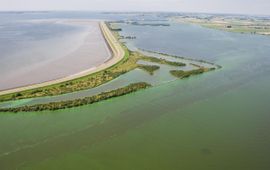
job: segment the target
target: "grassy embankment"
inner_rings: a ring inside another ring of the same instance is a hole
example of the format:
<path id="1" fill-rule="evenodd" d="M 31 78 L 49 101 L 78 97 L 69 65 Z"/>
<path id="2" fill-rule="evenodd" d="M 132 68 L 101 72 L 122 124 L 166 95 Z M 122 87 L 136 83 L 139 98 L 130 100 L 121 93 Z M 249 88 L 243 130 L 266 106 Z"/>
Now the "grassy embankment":
<path id="1" fill-rule="evenodd" d="M 125 95 L 143 89 L 147 89 L 145 88 L 151 87 L 151 85 L 144 82 L 139 82 L 141 83 L 137 83 L 131 84 L 125 87 L 114 90 L 107 92 L 103 92 L 97 95 L 80 99 L 65 101 L 55 102 L 44 104 L 40 104 L 29 106 L 25 106 L 14 108 L 4 108 L 0 109 L 0 112 L 11 112 L 15 113 L 20 112 L 33 112 L 49 110 L 56 110 L 69 108 L 81 106 L 94 103 L 112 98 Z"/>

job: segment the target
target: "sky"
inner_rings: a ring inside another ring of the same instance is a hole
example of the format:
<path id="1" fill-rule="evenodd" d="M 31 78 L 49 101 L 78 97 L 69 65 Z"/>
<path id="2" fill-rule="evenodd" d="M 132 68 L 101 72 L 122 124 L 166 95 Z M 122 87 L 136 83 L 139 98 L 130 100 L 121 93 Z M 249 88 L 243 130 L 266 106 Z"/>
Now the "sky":
<path id="1" fill-rule="evenodd" d="M 228 13 L 249 14 L 253 14 L 270 15 L 270 0 L 0 0 L 0 11 L 18 11 L 36 10 L 34 11 L 43 10 L 73 10 L 96 11 L 161 11 L 184 12 L 195 12 L 218 13 Z"/>

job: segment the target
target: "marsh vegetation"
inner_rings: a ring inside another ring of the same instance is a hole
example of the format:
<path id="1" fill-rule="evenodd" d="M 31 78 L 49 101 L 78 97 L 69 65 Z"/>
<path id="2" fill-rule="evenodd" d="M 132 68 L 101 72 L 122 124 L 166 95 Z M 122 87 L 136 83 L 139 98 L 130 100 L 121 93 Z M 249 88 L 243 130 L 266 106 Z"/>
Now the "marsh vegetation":
<path id="1" fill-rule="evenodd" d="M 160 69 L 160 67 L 156 65 L 144 65 L 140 64 L 139 66 L 138 64 L 138 68 L 139 68 L 147 72 L 151 75 L 153 75 L 156 70 Z"/>
<path id="2" fill-rule="evenodd" d="M 0 109 L 0 112 L 15 112 L 13 113 L 20 112 L 32 112 L 50 110 L 56 110 L 69 108 L 81 106 L 94 103 L 112 98 L 125 95 L 143 89 L 147 89 L 145 88 L 151 87 L 151 85 L 144 82 L 141 82 L 137 83 L 131 84 L 125 87 L 114 90 L 107 92 L 103 92 L 97 95 L 92 96 L 81 99 L 71 100 L 65 101 L 55 102 L 44 104 L 40 104 L 29 106 L 25 106 L 13 108 L 4 108 Z"/>
<path id="3" fill-rule="evenodd" d="M 174 76 L 178 78 L 182 78 L 180 79 L 191 77 L 189 76 L 195 75 L 202 74 L 202 73 L 210 71 L 215 70 L 215 68 L 207 68 L 201 67 L 198 69 L 188 71 L 178 70 L 171 70 L 170 73 Z"/>

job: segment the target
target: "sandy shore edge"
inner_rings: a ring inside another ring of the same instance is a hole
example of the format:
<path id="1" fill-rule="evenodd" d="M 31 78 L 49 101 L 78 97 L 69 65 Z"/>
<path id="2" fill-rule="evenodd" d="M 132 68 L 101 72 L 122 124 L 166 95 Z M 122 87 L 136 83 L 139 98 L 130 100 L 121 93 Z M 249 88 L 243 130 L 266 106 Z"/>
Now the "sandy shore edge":
<path id="1" fill-rule="evenodd" d="M 102 33 L 112 53 L 112 57 L 108 60 L 102 64 L 98 66 L 93 68 L 93 67 L 87 70 L 83 70 L 83 71 L 66 77 L 41 83 L 26 86 L 7 90 L 0 91 L 0 95 L 4 95 L 12 93 L 15 93 L 27 90 L 49 86 L 55 84 L 61 83 L 72 80 L 82 77 L 101 71 L 114 65 L 123 59 L 125 55 L 125 52 L 121 45 L 118 41 L 114 36 L 107 26 L 104 21 L 100 21 L 99 25 Z"/>

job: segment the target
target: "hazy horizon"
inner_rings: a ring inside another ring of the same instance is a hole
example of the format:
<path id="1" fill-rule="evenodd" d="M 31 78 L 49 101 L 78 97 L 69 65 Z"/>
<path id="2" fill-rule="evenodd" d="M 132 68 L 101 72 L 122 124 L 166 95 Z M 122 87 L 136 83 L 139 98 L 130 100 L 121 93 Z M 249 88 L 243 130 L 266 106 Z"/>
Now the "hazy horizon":
<path id="1" fill-rule="evenodd" d="M 120 10 L 116 11 L 110 10 L 111 11 L 107 10 L 0 10 L 0 14 L 2 11 L 2 13 L 23 12 L 30 12 L 28 13 L 35 12 L 91 12 L 96 13 L 94 12 L 100 13 L 104 12 L 105 13 L 142 13 L 176 13 L 193 14 L 199 14 L 220 15 L 238 15 L 263 16 L 270 16 L 270 14 L 255 14 L 241 13 L 217 12 L 204 12 L 194 11 L 196 12 L 190 11 L 128 11 Z"/>
<path id="2" fill-rule="evenodd" d="M 257 0 L 256 2 L 249 0 L 184 0 L 119 0 L 110 1 L 106 0 L 94 0 L 90 1 L 84 0 L 71 0 L 67 1 L 61 0 L 49 0 L 45 1 L 37 0 L 14 0 L 8 1 L 0 0 L 0 11 L 87 11 L 124 12 L 171 12 L 204 13 L 238 14 L 259 15 L 270 15 L 270 1 L 266 0 Z"/>

